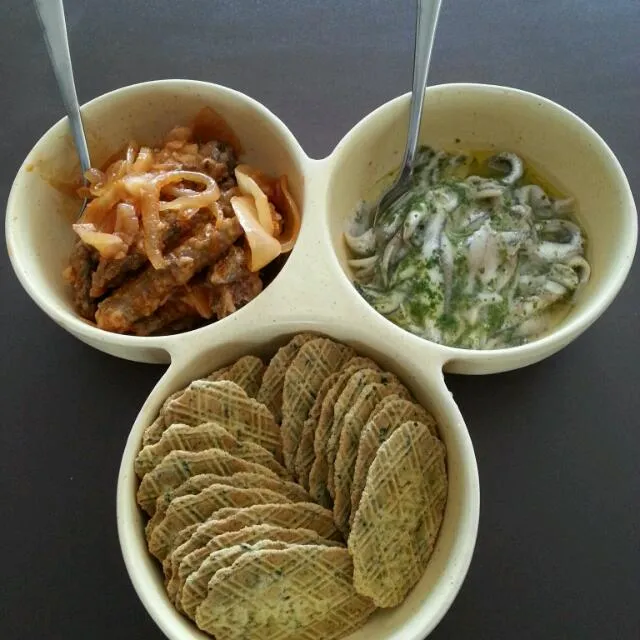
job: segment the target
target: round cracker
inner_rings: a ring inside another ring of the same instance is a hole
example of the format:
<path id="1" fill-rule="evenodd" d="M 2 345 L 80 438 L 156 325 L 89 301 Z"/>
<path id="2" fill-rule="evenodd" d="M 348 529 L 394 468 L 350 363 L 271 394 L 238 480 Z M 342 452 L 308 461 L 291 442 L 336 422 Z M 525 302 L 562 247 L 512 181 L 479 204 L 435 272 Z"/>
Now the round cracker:
<path id="1" fill-rule="evenodd" d="M 197 608 L 207 595 L 207 588 L 210 580 L 218 569 L 224 568 L 219 565 L 218 553 L 232 546 L 239 545 L 252 545 L 265 540 L 283 542 L 291 544 L 312 544 L 326 546 L 340 546 L 340 543 L 323 538 L 314 531 L 307 529 L 278 527 L 271 525 L 262 524 L 246 527 L 237 531 L 228 532 L 217 536 L 210 540 L 206 546 L 193 552 L 185 557 L 179 568 L 179 573 L 181 585 L 176 596 L 176 606 L 193 620 Z M 188 564 L 192 556 L 194 565 L 199 565 L 194 569 L 188 568 L 183 577 L 183 564 Z"/>
<path id="2" fill-rule="evenodd" d="M 307 342 L 302 346 L 286 371 L 283 390 L 282 421 L 281 430 L 284 461 L 286 468 L 292 473 L 296 472 L 294 466 L 297 449 L 304 423 L 314 403 L 315 398 L 324 381 L 328 376 L 337 371 L 352 357 L 354 352 L 351 348 L 327 338 L 317 338 Z"/>
<path id="3" fill-rule="evenodd" d="M 225 507 L 244 507 L 259 504 L 290 503 L 289 499 L 282 495 L 266 489 L 242 489 L 218 484 L 214 484 L 198 494 L 183 496 L 172 501 L 163 519 L 153 530 L 148 540 L 150 552 L 162 562 L 172 548 L 173 540 L 183 528 L 197 522 L 203 522 L 215 512 Z"/>
<path id="4" fill-rule="evenodd" d="M 245 461 L 217 447 L 194 452 L 177 450 L 170 453 L 150 472 L 145 475 L 141 482 L 137 492 L 137 502 L 151 516 L 155 513 L 156 501 L 162 493 L 173 490 L 192 476 L 207 473 L 213 473 L 227 476 L 239 472 L 250 472 L 261 473 L 268 476 L 277 477 L 275 473 L 262 465 Z"/>
<path id="5" fill-rule="evenodd" d="M 217 422 L 238 439 L 253 441 L 262 446 L 274 455 L 278 461 L 282 461 L 282 448 L 279 428 L 273 416 L 266 406 L 254 399 L 249 397 L 243 388 L 232 382 L 222 380 L 216 381 L 196 380 L 190 384 L 181 396 L 168 403 L 165 412 L 165 423 L 182 423 L 194 426 L 207 422 Z"/>
<path id="6" fill-rule="evenodd" d="M 333 510 L 335 523 L 346 538 L 349 534 L 349 523 L 351 511 L 351 495 L 353 478 L 361 432 L 374 409 L 381 399 L 398 391 L 400 387 L 394 383 L 376 382 L 366 385 L 344 418 L 334 465 L 334 505 Z"/>
<path id="7" fill-rule="evenodd" d="M 303 333 L 295 336 L 284 346 L 279 349 L 271 359 L 263 376 L 262 382 L 256 397 L 258 401 L 266 405 L 274 416 L 277 422 L 281 422 L 282 416 L 282 398 L 285 375 L 288 368 L 302 346 L 307 342 L 317 337 L 313 334 Z"/>
<path id="8" fill-rule="evenodd" d="M 196 622 L 201 629 L 210 633 L 220 640 L 291 640 L 295 638 L 319 638 L 333 640 L 347 635 L 364 624 L 375 607 L 369 599 L 356 593 L 352 581 L 352 562 L 346 549 L 309 545 L 282 550 L 264 550 L 243 554 L 228 568 L 218 571 L 210 581 L 208 595 L 196 611 Z"/>
<path id="9" fill-rule="evenodd" d="M 417 422 L 405 422 L 380 447 L 370 468 L 364 492 L 354 520 L 348 545 L 354 564 L 354 585 L 358 592 L 369 597 L 380 607 L 392 607 L 401 603 L 409 591 L 423 575 L 434 547 L 444 514 L 448 488 L 444 445 L 431 434 L 427 426 Z"/>
<path id="10" fill-rule="evenodd" d="M 289 474 L 270 452 L 260 445 L 248 440 L 238 439 L 220 424 L 215 422 L 209 422 L 194 426 L 182 424 L 174 424 L 167 428 L 156 443 L 143 447 L 136 458 L 134 466 L 137 475 L 141 478 L 156 467 L 164 457 L 174 450 L 191 451 L 200 451 L 212 448 L 222 449 L 239 458 L 265 466 L 281 477 L 288 478 Z"/>
<path id="11" fill-rule="evenodd" d="M 223 508 L 214 513 L 206 522 L 187 527 L 176 536 L 174 547 L 163 563 L 163 567 L 167 582 L 167 588 L 170 598 L 174 599 L 177 588 L 177 576 L 179 565 L 187 554 L 206 545 L 210 539 L 227 531 L 233 531 L 255 524 L 270 524 L 278 527 L 311 529 L 324 538 L 341 541 L 342 537 L 336 528 L 331 511 L 311 502 L 259 504 L 244 508 Z"/>
<path id="12" fill-rule="evenodd" d="M 438 435 L 435 421 L 431 415 L 421 406 L 396 394 L 391 394 L 380 401 L 371 415 L 361 434 L 354 473 L 351 492 L 351 507 L 350 526 L 353 527 L 353 522 L 365 485 L 368 472 L 371 465 L 379 448 L 397 428 L 407 421 L 421 422 L 427 426 L 434 437 Z"/>

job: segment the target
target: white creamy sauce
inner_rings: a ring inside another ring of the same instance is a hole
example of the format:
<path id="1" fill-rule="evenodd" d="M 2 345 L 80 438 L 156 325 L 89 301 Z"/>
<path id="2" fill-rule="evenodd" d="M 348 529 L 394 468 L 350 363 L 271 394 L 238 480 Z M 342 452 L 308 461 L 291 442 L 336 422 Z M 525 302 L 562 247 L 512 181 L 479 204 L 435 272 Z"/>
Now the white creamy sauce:
<path id="1" fill-rule="evenodd" d="M 554 199 L 538 185 L 525 183 L 523 161 L 513 153 L 500 153 L 488 159 L 482 172 L 486 177 L 472 174 L 473 156 L 463 154 L 453 155 L 423 147 L 419 152 L 410 189 L 388 209 L 379 213 L 376 224 L 372 226 L 372 212 L 364 208 L 353 217 L 344 238 L 353 258 L 348 262 L 354 273 L 356 288 L 377 311 L 398 325 L 424 338 L 452 346 L 479 349 L 502 348 L 526 343 L 545 333 L 568 313 L 575 294 L 589 279 L 590 267 L 585 258 L 585 235 L 573 216 L 572 199 Z"/>

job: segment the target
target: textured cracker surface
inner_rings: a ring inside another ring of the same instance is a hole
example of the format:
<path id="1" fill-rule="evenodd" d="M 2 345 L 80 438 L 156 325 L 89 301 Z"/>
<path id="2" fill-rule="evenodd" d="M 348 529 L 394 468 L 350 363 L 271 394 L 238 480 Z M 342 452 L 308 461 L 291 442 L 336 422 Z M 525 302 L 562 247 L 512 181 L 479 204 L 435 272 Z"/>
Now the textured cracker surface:
<path id="1" fill-rule="evenodd" d="M 351 348 L 326 338 L 317 338 L 307 342 L 302 346 L 286 371 L 283 392 L 282 421 L 281 427 L 283 451 L 285 465 L 290 472 L 295 473 L 294 465 L 298 444 L 304 423 L 313 405 L 316 396 L 325 379 L 338 370 L 355 354 Z"/>
<path id="2" fill-rule="evenodd" d="M 203 522 L 219 509 L 226 507 L 244 507 L 256 504 L 265 504 L 291 502 L 288 498 L 268 489 L 243 489 L 221 485 L 212 485 L 203 491 L 194 495 L 187 495 L 173 500 L 168 508 L 164 518 L 154 529 L 149 539 L 149 551 L 162 562 L 171 549 L 173 540 L 183 528 L 197 522 Z"/>
<path id="3" fill-rule="evenodd" d="M 353 478 L 361 432 L 374 409 L 381 399 L 397 391 L 398 387 L 394 382 L 389 384 L 375 382 L 365 386 L 362 392 L 344 418 L 334 465 L 334 519 L 338 527 L 347 538 L 349 534 L 349 523 L 351 511 L 351 494 Z"/>
<path id="4" fill-rule="evenodd" d="M 266 367 L 261 359 L 255 356 L 250 355 L 239 358 L 233 365 L 209 375 L 205 380 L 214 381 L 226 380 L 234 383 L 241 387 L 249 397 L 255 398 L 259 390 Z"/>
<path id="5" fill-rule="evenodd" d="M 165 424 L 183 423 L 194 426 L 207 422 L 217 422 L 237 438 L 252 441 L 262 446 L 274 455 L 279 462 L 282 458 L 282 449 L 280 437 L 280 430 L 272 414 L 265 405 L 248 396 L 242 388 L 233 382 L 221 380 L 215 382 L 198 380 L 191 383 L 183 394 L 169 403 L 165 412 Z"/>
<path id="6" fill-rule="evenodd" d="M 209 422 L 194 426 L 179 424 L 175 424 L 167 428 L 162 435 L 159 441 L 154 444 L 145 446 L 139 453 L 135 461 L 135 470 L 138 476 L 142 477 L 158 465 L 161 460 L 172 451 L 176 450 L 189 451 L 199 451 L 212 448 L 222 449 L 239 458 L 265 466 L 281 477 L 289 477 L 288 473 L 272 454 L 263 447 L 249 440 L 237 439 L 219 423 Z"/>
<path id="7" fill-rule="evenodd" d="M 432 436 L 427 426 L 417 422 L 407 422 L 397 429 L 380 447 L 369 472 L 364 492 L 351 529 L 348 545 L 354 564 L 354 585 L 358 592 L 371 598 L 379 607 L 392 607 L 401 603 L 409 591 L 422 577 L 434 548 L 445 510 L 448 488 L 443 444 Z"/>
<path id="8" fill-rule="evenodd" d="M 268 476 L 277 477 L 275 473 L 262 465 L 246 461 L 232 455 L 221 449 L 212 448 L 194 452 L 177 450 L 170 453 L 150 472 L 145 475 L 140 484 L 137 494 L 137 502 L 150 516 L 155 513 L 156 500 L 163 493 L 176 488 L 191 476 L 209 473 L 228 476 L 238 472 L 250 472 L 261 473 Z"/>
<path id="9" fill-rule="evenodd" d="M 176 580 L 179 566 L 183 558 L 191 552 L 206 545 L 210 539 L 227 531 L 233 531 L 256 524 L 270 524 L 277 527 L 311 529 L 324 538 L 340 541 L 342 538 L 335 526 L 332 513 L 319 505 L 309 502 L 289 503 L 259 504 L 244 508 L 223 508 L 214 513 L 207 521 L 187 528 L 177 536 L 174 548 L 163 564 L 169 594 L 172 599 L 177 587 Z"/>
<path id="10" fill-rule="evenodd" d="M 335 404 L 347 383 L 353 374 L 362 369 L 374 369 L 378 366 L 368 358 L 356 357 L 347 362 L 335 382 L 327 392 L 326 396 L 322 403 L 314 437 L 314 459 L 309 472 L 309 492 L 316 501 L 326 507 L 332 508 L 333 504 L 327 488 L 327 473 L 328 469 L 326 452 L 328 440 L 333 422 Z"/>
<path id="11" fill-rule="evenodd" d="M 396 394 L 392 394 L 382 399 L 375 408 L 361 433 L 351 491 L 351 508 L 350 525 L 352 525 L 365 485 L 368 472 L 371 465 L 379 448 L 397 428 L 407 421 L 413 421 L 420 422 L 428 426 L 433 436 L 437 438 L 437 430 L 435 421 L 431 415 L 421 406 Z"/>
<path id="12" fill-rule="evenodd" d="M 314 444 L 317 425 L 321 412 L 322 404 L 327 394 L 338 378 L 340 374 L 337 372 L 330 375 L 322 384 L 317 394 L 312 407 L 307 418 L 304 423 L 297 449 L 295 461 L 295 477 L 308 491 L 309 487 L 309 474 L 315 458 Z"/>
<path id="13" fill-rule="evenodd" d="M 302 346 L 310 340 L 316 338 L 313 334 L 304 333 L 297 335 L 293 338 L 284 346 L 280 348 L 272 358 L 263 376 L 262 382 L 257 395 L 257 400 L 261 402 L 267 406 L 274 416 L 277 422 L 281 422 L 282 416 L 282 398 L 285 375 L 286 371 Z"/>
<path id="14" fill-rule="evenodd" d="M 319 640 L 332 640 L 346 635 L 363 624 L 375 608 L 370 600 L 357 594 L 351 581 L 352 565 L 348 552 L 344 549 L 309 545 L 283 550 L 266 550 L 243 554 L 228 568 L 218 571 L 211 580 L 207 597 L 197 609 L 196 620 L 199 627 L 213 634 L 219 640 Z"/>
<path id="15" fill-rule="evenodd" d="M 265 540 L 283 542 L 293 544 L 312 544 L 326 546 L 338 546 L 339 543 L 325 539 L 312 530 L 302 529 L 283 528 L 265 524 L 246 527 L 237 531 L 225 533 L 215 537 L 202 549 L 203 558 L 196 570 L 190 570 L 186 576 L 182 576 L 182 563 L 179 572 L 182 587 L 177 591 L 182 610 L 193 619 L 197 607 L 203 601 L 207 594 L 207 588 L 210 580 L 219 568 L 214 556 L 220 551 L 235 545 L 244 544 L 255 544 Z M 188 562 L 189 555 L 182 562 Z M 199 550 L 190 555 L 198 554 Z"/>

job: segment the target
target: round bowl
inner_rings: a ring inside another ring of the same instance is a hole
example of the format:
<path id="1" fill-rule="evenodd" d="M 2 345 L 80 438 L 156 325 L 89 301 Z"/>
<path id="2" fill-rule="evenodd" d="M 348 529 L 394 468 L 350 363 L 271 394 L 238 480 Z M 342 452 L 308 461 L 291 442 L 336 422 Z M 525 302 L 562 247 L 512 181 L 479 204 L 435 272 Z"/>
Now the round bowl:
<path id="1" fill-rule="evenodd" d="M 477 374 L 504 371 L 528 365 L 547 357 L 565 346 L 585 330 L 605 311 L 620 289 L 632 264 L 637 238 L 637 215 L 632 193 L 623 170 L 610 148 L 588 124 L 563 107 L 545 98 L 513 88 L 473 84 L 453 84 L 429 87 L 426 92 L 420 140 L 436 149 L 457 150 L 506 150 L 518 153 L 564 192 L 575 197 L 578 203 L 578 217 L 587 235 L 587 257 L 592 267 L 591 279 L 578 296 L 572 309 L 565 319 L 544 336 L 523 346 L 491 350 L 476 350 L 442 347 L 447 359 L 446 368 L 449 372 Z M 352 278 L 342 237 L 346 221 L 363 199 L 375 201 L 384 177 L 398 168 L 406 139 L 410 95 L 406 94 L 385 104 L 366 117 L 349 132 L 333 152 L 324 210 L 332 244 L 344 277 Z"/>
<path id="2" fill-rule="evenodd" d="M 372 358 L 401 379 L 420 403 L 430 410 L 438 422 L 440 434 L 447 448 L 449 491 L 443 524 L 426 572 L 401 605 L 393 609 L 378 610 L 360 630 L 348 636 L 349 640 L 422 640 L 443 617 L 458 591 L 467 572 L 476 540 L 479 512 L 479 494 L 478 473 L 472 445 L 462 417 L 444 382 L 442 371 L 437 366 L 424 368 L 406 356 L 406 346 L 402 340 L 382 341 L 375 326 L 359 327 L 344 320 L 331 319 L 299 320 L 274 316 L 273 321 L 261 326 L 246 324 L 231 331 L 223 327 L 224 339 L 214 347 L 197 348 L 194 344 L 175 361 L 153 391 L 139 413 L 127 442 L 120 470 L 117 494 L 117 511 L 119 538 L 129 575 L 142 602 L 158 625 L 171 640 L 204 640 L 210 638 L 177 612 L 165 593 L 161 568 L 147 550 L 144 532 L 144 519 L 136 501 L 137 478 L 134 472 L 134 460 L 139 450 L 143 430 L 155 417 L 167 396 L 190 382 L 249 353 L 269 357 L 296 332 L 311 331 L 351 345 L 361 354 Z"/>
<path id="3" fill-rule="evenodd" d="M 62 277 L 76 236 L 71 227 L 78 215 L 81 202 L 68 186 L 81 182 L 81 172 L 68 127 L 68 119 L 64 118 L 49 129 L 36 144 L 19 169 L 8 198 L 6 216 L 6 239 L 11 262 L 22 285 L 38 306 L 62 327 L 84 342 L 102 351 L 127 359 L 148 362 L 169 362 L 168 347 L 185 334 L 156 337 L 140 337 L 107 332 L 81 318 L 73 308 L 70 288 Z M 272 174 L 287 174 L 293 194 L 304 213 L 304 166 L 306 157 L 293 135 L 277 117 L 261 104 L 237 91 L 208 83 L 188 80 L 160 80 L 124 87 L 96 98 L 81 107 L 92 163 L 101 166 L 132 139 L 144 144 L 157 144 L 172 127 L 189 122 L 202 107 L 212 107 L 224 116 L 239 138 L 244 150 L 242 159 Z"/>

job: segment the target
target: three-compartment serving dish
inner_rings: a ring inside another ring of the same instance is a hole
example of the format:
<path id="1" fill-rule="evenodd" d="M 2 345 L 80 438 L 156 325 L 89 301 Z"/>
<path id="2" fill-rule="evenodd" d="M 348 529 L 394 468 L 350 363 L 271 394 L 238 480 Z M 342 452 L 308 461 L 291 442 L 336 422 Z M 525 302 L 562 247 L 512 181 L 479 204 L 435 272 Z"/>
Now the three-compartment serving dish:
<path id="1" fill-rule="evenodd" d="M 426 573 L 401 606 L 377 613 L 350 639 L 421 640 L 437 625 L 457 594 L 469 566 L 475 544 L 479 515 L 479 481 L 472 444 L 464 420 L 445 384 L 443 372 L 478 374 L 498 372 L 533 364 L 566 346 L 602 314 L 622 286 L 635 252 L 637 224 L 634 202 L 624 173 L 612 152 L 594 131 L 569 111 L 539 96 L 509 88 L 471 84 L 440 85 L 427 89 L 421 138 L 437 149 L 512 149 L 541 167 L 580 202 L 580 220 L 589 239 L 588 254 L 593 274 L 568 316 L 545 337 L 522 346 L 488 351 L 458 349 L 428 342 L 395 326 L 371 308 L 352 286 L 342 234 L 346 220 L 380 180 L 398 165 L 404 144 L 409 98 L 407 94 L 380 107 L 355 126 L 325 160 L 309 159 L 287 127 L 261 104 L 233 90 L 211 84 L 184 80 L 165 80 L 126 87 L 92 100 L 82 110 L 94 161 L 99 164 L 130 139 L 151 140 L 192 117 L 204 105 L 224 115 L 246 149 L 242 160 L 273 174 L 286 174 L 302 213 L 302 225 L 296 245 L 277 277 L 257 298 L 225 319 L 195 330 L 168 336 L 142 337 L 109 333 L 79 318 L 73 310 L 67 286 L 61 277 L 74 239 L 70 226 L 79 201 L 57 190 L 46 177 L 70 182 L 79 172 L 64 119 L 55 125 L 40 139 L 18 172 L 7 205 L 6 236 L 13 267 L 30 296 L 55 322 L 86 343 L 112 355 L 136 361 L 171 363 L 169 368 L 145 402 L 130 432 L 119 473 L 117 514 L 119 535 L 127 570 L 144 605 L 167 636 L 175 640 L 207 638 L 172 607 L 163 588 L 160 572 L 145 548 L 143 519 L 136 503 L 136 478 L 133 465 L 143 430 L 150 424 L 165 399 L 190 381 L 247 353 L 268 357 L 292 335 L 306 330 L 343 341 L 396 374 L 437 420 L 447 451 L 449 491 L 443 526 Z"/>

